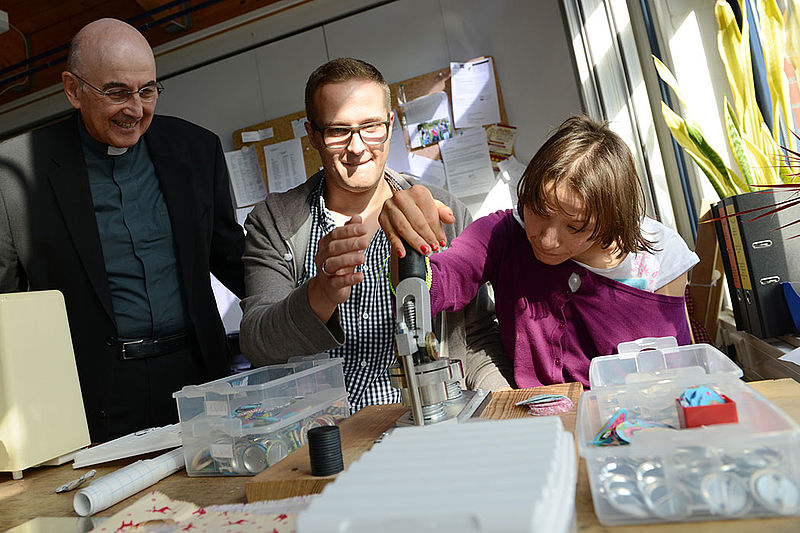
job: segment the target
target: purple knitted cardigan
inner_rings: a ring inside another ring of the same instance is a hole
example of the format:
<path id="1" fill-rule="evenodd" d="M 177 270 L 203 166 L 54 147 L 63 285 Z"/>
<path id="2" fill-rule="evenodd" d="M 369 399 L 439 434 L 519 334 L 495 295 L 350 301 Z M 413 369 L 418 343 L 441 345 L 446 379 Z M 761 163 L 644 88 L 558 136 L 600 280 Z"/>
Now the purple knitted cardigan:
<path id="1" fill-rule="evenodd" d="M 475 221 L 454 240 L 446 251 L 431 256 L 433 279 L 430 293 L 433 314 L 460 309 L 470 302 L 483 282 L 491 281 L 495 294 L 496 310 L 503 346 L 513 361 L 515 382 L 522 388 L 548 384 L 577 381 L 588 387 L 590 358 L 615 353 L 618 343 L 646 337 L 675 336 L 680 346 L 691 343 L 684 298 L 646 292 L 591 272 L 570 260 L 556 266 L 546 265 L 536 260 L 523 228 L 514 220 L 512 209 L 494 213 Z M 568 280 L 574 274 L 580 277 L 579 287 L 573 293 Z"/>

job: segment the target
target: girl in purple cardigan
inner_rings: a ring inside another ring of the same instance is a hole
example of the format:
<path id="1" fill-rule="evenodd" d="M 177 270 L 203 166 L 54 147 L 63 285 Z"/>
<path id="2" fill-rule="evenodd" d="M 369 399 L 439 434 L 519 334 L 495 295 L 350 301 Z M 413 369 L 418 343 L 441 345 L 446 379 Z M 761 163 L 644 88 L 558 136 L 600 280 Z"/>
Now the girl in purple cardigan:
<path id="1" fill-rule="evenodd" d="M 689 269 L 699 261 L 676 232 L 645 216 L 643 193 L 630 151 L 617 134 L 583 115 L 567 119 L 536 153 L 518 183 L 518 209 L 496 212 L 474 222 L 445 250 L 431 255 L 432 282 L 430 290 L 432 313 L 458 310 L 470 302 L 481 285 L 490 281 L 495 293 L 497 318 L 504 347 L 512 359 L 517 387 L 578 381 L 588 387 L 589 360 L 594 356 L 615 353 L 618 343 L 646 337 L 674 336 L 682 346 L 691 342 L 683 295 Z M 419 186 L 398 193 L 385 203 L 379 220 L 396 253 L 401 257 L 406 254 L 399 236 L 426 255 L 446 245 L 440 222 L 453 223 L 452 211 L 433 200 L 425 187 Z"/>

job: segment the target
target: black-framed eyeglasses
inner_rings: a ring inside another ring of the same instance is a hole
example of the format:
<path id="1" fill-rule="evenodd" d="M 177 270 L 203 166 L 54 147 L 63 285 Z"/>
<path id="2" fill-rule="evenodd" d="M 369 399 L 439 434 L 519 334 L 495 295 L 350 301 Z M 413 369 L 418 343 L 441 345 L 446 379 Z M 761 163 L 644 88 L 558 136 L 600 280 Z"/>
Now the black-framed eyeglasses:
<path id="1" fill-rule="evenodd" d="M 358 133 L 363 143 L 370 146 L 377 146 L 382 144 L 387 140 L 389 133 L 389 127 L 391 123 L 389 120 L 365 124 L 358 126 L 333 126 L 321 128 L 312 124 L 313 129 L 321 133 L 324 145 L 328 148 L 342 148 L 349 145 L 354 133 Z"/>
<path id="2" fill-rule="evenodd" d="M 158 82 L 148 84 L 136 90 L 132 90 L 120 87 L 103 90 L 93 85 L 74 72 L 69 72 L 84 84 L 88 86 L 103 96 L 109 99 L 113 104 L 122 104 L 128 101 L 134 94 L 138 94 L 141 101 L 147 103 L 155 101 L 165 88 Z"/>

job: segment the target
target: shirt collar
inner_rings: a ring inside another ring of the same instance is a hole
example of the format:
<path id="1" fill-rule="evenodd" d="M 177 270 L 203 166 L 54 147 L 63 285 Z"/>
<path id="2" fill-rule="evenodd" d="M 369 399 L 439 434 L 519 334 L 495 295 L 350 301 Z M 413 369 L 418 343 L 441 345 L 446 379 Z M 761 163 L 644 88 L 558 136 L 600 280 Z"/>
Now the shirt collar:
<path id="1" fill-rule="evenodd" d="M 122 155 L 128 152 L 130 148 L 118 148 L 99 142 L 91 136 L 80 118 L 78 121 L 79 137 L 85 152 L 95 158 L 104 158 Z"/>

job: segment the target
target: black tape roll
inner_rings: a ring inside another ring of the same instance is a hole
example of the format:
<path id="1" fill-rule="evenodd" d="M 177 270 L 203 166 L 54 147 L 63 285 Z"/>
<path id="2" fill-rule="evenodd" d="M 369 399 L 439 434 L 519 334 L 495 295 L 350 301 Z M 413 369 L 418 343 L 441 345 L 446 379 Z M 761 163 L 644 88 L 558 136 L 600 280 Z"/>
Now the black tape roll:
<path id="1" fill-rule="evenodd" d="M 312 475 L 317 476 L 327 476 L 338 473 L 343 470 L 343 461 L 339 428 L 336 426 L 323 426 L 313 428 L 308 431 L 308 435 L 309 455 Z"/>

